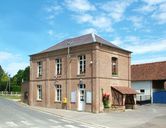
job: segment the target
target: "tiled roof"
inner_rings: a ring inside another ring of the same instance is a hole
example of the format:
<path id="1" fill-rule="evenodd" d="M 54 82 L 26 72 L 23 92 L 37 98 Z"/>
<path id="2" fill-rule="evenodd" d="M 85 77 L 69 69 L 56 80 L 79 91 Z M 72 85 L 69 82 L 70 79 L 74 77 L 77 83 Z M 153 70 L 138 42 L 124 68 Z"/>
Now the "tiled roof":
<path id="1" fill-rule="evenodd" d="M 164 62 L 160 62 L 148 63 L 144 64 L 132 65 L 131 68 L 131 80 L 134 81 L 149 80 L 162 80 L 166 79 L 166 61 L 162 61 Z"/>
<path id="2" fill-rule="evenodd" d="M 124 51 L 131 53 L 132 52 L 123 49 L 109 42 L 95 34 L 91 33 L 92 34 L 88 34 L 73 38 L 71 38 L 61 41 L 63 42 L 58 43 L 55 45 L 39 53 L 37 53 L 37 54 L 49 52 L 61 49 L 67 48 L 68 46 L 71 47 L 82 45 L 86 44 L 95 43 L 97 42 L 111 47 Z"/>
<path id="3" fill-rule="evenodd" d="M 137 94 L 139 92 L 137 92 L 133 89 L 128 87 L 120 86 L 112 86 L 112 88 L 118 91 L 123 94 Z"/>

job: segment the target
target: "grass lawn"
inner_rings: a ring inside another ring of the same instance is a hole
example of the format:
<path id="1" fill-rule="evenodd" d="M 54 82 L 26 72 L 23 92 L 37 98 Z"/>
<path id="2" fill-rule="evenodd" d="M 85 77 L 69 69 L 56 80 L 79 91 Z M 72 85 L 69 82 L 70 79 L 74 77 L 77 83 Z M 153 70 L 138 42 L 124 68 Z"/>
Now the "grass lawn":
<path id="1" fill-rule="evenodd" d="M 21 96 L 13 96 L 5 95 L 7 96 L 3 95 L 4 96 L 0 95 L 0 98 L 13 99 L 21 99 Z"/>

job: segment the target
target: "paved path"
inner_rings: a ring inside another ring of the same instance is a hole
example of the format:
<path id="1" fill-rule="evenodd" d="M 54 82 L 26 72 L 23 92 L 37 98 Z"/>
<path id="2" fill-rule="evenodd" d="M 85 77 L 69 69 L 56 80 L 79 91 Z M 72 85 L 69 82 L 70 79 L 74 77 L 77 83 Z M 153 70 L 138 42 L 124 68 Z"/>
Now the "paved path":
<path id="1" fill-rule="evenodd" d="M 146 105 L 138 106 L 138 108 L 134 110 L 128 110 L 125 112 L 121 112 L 101 113 L 97 114 L 85 112 L 81 112 L 66 110 L 50 108 L 36 107 L 29 106 L 17 102 L 13 102 L 8 100 L 0 99 L 0 128 L 55 128 L 149 128 L 147 127 L 154 128 L 165 128 L 166 124 L 166 105 Z"/>
<path id="2" fill-rule="evenodd" d="M 82 123 L 71 121 L 73 120 L 68 120 L 61 117 L 41 112 L 36 110 L 32 110 L 31 108 L 24 106 L 16 102 L 0 98 L 0 128 L 95 128 L 95 125 L 94 127 L 90 125 Z"/>
<path id="3" fill-rule="evenodd" d="M 36 107 L 32 107 L 30 108 L 36 109 L 57 115 L 64 118 L 74 120 L 78 122 L 83 122 L 87 124 L 90 124 L 95 125 L 99 127 L 112 128 L 148 128 L 146 127 L 155 128 L 165 128 L 166 124 L 166 103 L 165 105 L 159 104 L 160 105 L 155 104 L 157 105 L 146 105 L 138 106 L 137 109 L 133 110 L 126 110 L 126 112 L 119 112 L 101 113 L 97 114 L 85 112 L 81 112 L 66 110 L 50 108 Z"/>

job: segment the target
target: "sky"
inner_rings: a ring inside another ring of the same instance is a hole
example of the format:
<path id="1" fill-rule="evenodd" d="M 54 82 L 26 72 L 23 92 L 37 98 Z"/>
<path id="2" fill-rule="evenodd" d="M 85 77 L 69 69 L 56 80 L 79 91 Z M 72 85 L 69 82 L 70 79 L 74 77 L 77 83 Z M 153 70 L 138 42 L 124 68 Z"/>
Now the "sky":
<path id="1" fill-rule="evenodd" d="M 39 52 L 48 48 L 65 39 L 89 33 L 95 33 L 98 35 L 122 48 L 132 51 L 132 56 L 131 63 L 135 64 L 159 61 L 163 61 L 166 60 L 166 0 L 0 0 L 0 64 L 5 71 L 12 76 L 17 73 L 18 69 L 23 69 L 29 65 L 29 55 Z"/>

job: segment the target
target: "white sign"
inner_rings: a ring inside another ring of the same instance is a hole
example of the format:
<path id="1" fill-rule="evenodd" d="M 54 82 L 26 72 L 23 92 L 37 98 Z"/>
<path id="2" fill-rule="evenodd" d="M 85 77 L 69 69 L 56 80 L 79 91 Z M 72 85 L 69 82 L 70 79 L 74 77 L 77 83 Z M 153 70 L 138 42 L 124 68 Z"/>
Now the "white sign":
<path id="1" fill-rule="evenodd" d="M 91 91 L 86 91 L 86 103 L 92 103 L 92 96 Z"/>
<path id="2" fill-rule="evenodd" d="M 71 102 L 75 103 L 76 101 L 76 91 L 72 91 L 71 94 Z"/>

